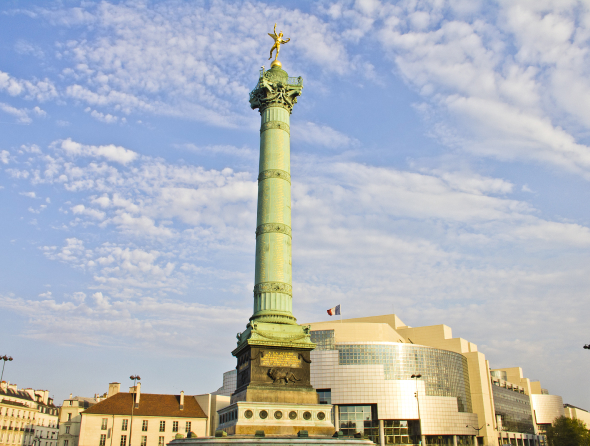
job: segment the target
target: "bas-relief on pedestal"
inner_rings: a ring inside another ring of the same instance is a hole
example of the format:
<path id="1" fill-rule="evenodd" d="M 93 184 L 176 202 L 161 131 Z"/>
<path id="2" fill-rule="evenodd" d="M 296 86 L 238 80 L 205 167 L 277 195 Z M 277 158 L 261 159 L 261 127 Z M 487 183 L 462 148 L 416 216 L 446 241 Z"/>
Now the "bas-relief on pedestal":
<path id="1" fill-rule="evenodd" d="M 252 435 L 257 430 L 264 430 L 266 434 L 291 435 L 306 429 L 310 434 L 331 435 L 335 431 L 331 421 L 331 406 L 319 404 L 318 397 L 310 382 L 310 353 L 316 346 L 311 342 L 308 328 L 298 325 L 292 313 L 291 218 L 290 136 L 290 115 L 303 87 L 301 77 L 291 79 L 278 63 L 274 62 L 270 71 L 261 70 L 258 84 L 250 95 L 250 107 L 259 110 L 261 116 L 256 241 L 256 257 L 253 313 L 245 331 L 237 335 L 237 347 L 232 353 L 237 359 L 237 388 L 231 399 L 231 405 L 218 412 L 223 422 L 219 427 L 229 434 Z"/>

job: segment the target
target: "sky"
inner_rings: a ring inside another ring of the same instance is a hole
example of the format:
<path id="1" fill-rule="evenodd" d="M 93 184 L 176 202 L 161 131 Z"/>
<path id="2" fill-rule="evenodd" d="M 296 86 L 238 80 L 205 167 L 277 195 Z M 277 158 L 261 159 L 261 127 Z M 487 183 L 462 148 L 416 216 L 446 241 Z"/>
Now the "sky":
<path id="1" fill-rule="evenodd" d="M 252 312 L 260 117 L 247 100 L 273 43 L 267 34 L 276 22 L 290 42 L 281 47 L 280 59 L 290 76 L 303 76 L 304 89 L 291 117 L 294 314 L 300 323 L 329 320 L 326 310 L 340 303 L 343 318 L 395 313 L 409 326 L 447 324 L 456 336 L 475 342 L 494 368 L 521 366 L 525 376 L 577 406 L 590 410 L 590 352 L 581 348 L 590 341 L 590 146 L 590 3 L 570 0 L 440 0 L 276 2 L 180 1 L 3 1 L 0 5 L 0 354 L 14 356 L 3 376 L 20 387 L 47 388 L 59 404 L 67 396 L 103 394 L 113 380 L 131 386 L 128 376 L 139 373 L 146 393 L 211 393 L 222 385 L 222 373 L 234 368 L 235 333 L 243 331 Z"/>

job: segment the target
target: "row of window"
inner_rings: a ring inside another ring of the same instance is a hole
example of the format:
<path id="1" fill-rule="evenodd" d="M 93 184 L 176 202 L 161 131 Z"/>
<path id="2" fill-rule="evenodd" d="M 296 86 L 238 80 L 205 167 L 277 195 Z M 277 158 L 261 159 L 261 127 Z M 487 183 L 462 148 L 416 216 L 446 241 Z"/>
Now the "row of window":
<path id="1" fill-rule="evenodd" d="M 106 438 L 107 438 L 106 434 L 102 434 L 101 433 L 99 446 L 106 446 Z M 120 442 L 120 446 L 127 446 L 127 435 L 121 435 Z M 158 439 L 158 446 L 164 446 L 165 442 L 164 441 L 164 436 L 159 436 Z M 141 436 L 141 446 L 147 446 L 147 436 Z M 67 441 L 65 441 L 63 446 L 68 446 Z"/>
<path id="2" fill-rule="evenodd" d="M 10 443 L 19 445 L 23 444 L 28 445 L 32 445 L 35 440 L 31 435 L 27 443 L 27 438 L 26 436 L 23 443 L 22 434 L 15 434 L 11 435 L 10 432 L 6 437 L 6 441 L 4 441 L 4 432 L 0 432 L 0 443 L 10 444 Z M 46 441 L 44 446 L 52 446 L 52 442 Z M 42 442 L 38 441 L 38 446 L 42 446 Z"/>
<path id="3" fill-rule="evenodd" d="M 128 419 L 122 419 L 121 431 L 128 431 Z M 166 432 L 166 421 L 162 420 L 159 423 L 159 432 Z M 172 421 L 172 432 L 179 432 L 179 421 Z M 108 418 L 102 418 L 101 430 L 107 430 L 108 422 Z M 142 420 L 142 431 L 147 432 L 148 430 L 148 424 L 149 420 Z M 191 422 L 186 420 L 185 425 L 185 432 L 191 432 Z"/>

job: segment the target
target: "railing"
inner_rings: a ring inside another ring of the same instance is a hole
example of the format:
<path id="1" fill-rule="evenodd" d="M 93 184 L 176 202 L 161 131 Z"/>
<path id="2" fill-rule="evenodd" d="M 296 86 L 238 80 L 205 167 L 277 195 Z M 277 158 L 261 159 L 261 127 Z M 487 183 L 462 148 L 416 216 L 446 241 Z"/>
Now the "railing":
<path id="1" fill-rule="evenodd" d="M 298 86 L 302 85 L 303 80 L 301 76 L 297 77 L 288 77 L 287 84 L 289 85 Z"/>

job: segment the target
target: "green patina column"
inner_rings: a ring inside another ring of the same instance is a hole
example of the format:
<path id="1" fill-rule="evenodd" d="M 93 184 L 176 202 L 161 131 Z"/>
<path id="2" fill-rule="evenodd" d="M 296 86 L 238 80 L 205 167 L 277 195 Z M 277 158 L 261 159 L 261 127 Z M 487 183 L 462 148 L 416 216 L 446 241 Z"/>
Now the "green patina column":
<path id="1" fill-rule="evenodd" d="M 237 359 L 237 388 L 231 399 L 232 404 L 240 401 L 306 404 L 318 404 L 318 397 L 310 382 L 310 353 L 315 347 L 310 338 L 309 328 L 298 325 L 292 311 L 292 264 L 290 145 L 290 115 L 302 88 L 302 77 L 292 78 L 281 67 L 280 62 L 275 61 L 269 71 L 261 70 L 258 83 L 250 95 L 250 104 L 253 109 L 258 109 L 261 115 L 256 242 L 256 257 L 253 313 L 245 331 L 237 334 L 237 346 L 232 353 Z"/>
<path id="2" fill-rule="evenodd" d="M 256 257 L 254 299 L 254 310 L 251 321 L 287 324 L 297 324 L 292 312 L 292 259 L 290 148 L 290 115 L 302 88 L 302 78 L 289 78 L 287 73 L 275 64 L 269 71 L 262 70 L 258 84 L 251 94 L 250 103 L 253 109 L 259 108 L 261 116 L 260 141 L 260 157 L 258 183 L 258 198 L 256 240 Z"/>

